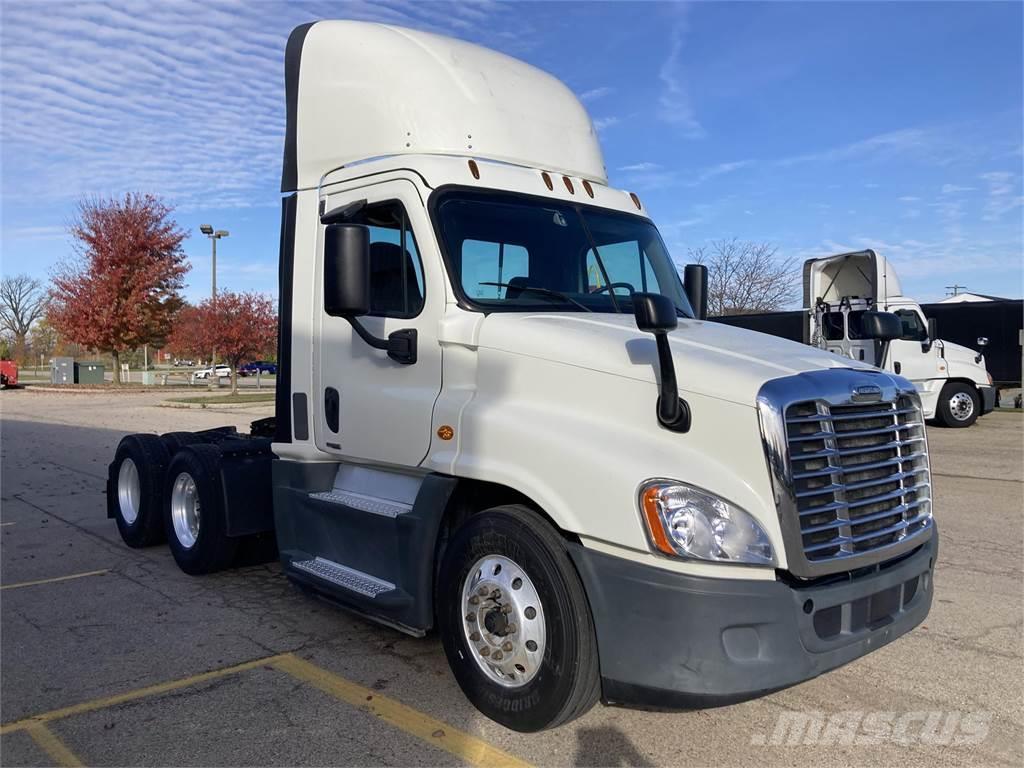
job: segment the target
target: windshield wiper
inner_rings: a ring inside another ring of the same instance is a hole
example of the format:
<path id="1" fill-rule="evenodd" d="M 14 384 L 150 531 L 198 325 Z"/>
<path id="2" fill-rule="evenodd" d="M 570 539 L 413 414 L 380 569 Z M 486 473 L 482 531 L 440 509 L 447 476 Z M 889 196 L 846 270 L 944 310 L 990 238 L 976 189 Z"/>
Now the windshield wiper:
<path id="1" fill-rule="evenodd" d="M 533 292 L 570 303 L 587 312 L 592 312 L 593 310 L 564 293 L 551 289 L 547 288 L 501 282 L 488 282 L 477 283 L 483 286 L 502 287 L 506 288 L 513 287 L 519 290 Z"/>

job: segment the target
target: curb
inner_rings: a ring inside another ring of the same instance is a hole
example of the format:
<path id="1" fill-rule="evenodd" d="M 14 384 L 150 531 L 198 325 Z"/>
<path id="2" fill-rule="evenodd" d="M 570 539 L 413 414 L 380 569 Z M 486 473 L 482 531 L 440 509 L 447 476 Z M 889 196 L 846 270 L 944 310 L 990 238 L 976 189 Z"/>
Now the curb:
<path id="1" fill-rule="evenodd" d="M 157 404 L 160 407 L 184 409 L 214 410 L 239 409 L 269 407 L 274 407 L 274 400 L 243 403 L 222 403 L 218 404 L 215 397 L 211 397 L 209 403 L 185 403 L 169 401 L 164 401 Z"/>

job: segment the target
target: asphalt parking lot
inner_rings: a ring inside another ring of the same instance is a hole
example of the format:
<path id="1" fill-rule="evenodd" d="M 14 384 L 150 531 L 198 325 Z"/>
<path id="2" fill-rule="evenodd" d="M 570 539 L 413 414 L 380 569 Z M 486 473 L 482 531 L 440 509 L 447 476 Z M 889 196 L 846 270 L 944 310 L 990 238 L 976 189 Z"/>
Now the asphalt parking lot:
<path id="1" fill-rule="evenodd" d="M 437 637 L 415 640 L 300 595 L 284 578 L 276 563 L 254 565 L 198 579 L 180 572 L 165 547 L 129 550 L 105 515 L 105 469 L 122 434 L 132 431 L 159 432 L 246 423 L 271 413 L 271 408 L 179 410 L 156 407 L 163 395 L 6 392 L 2 393 L 2 510 L 0 514 L 0 761 L 4 765 L 744 765 L 1019 765 L 1024 763 L 1022 539 L 1024 535 L 1024 420 L 1020 413 L 993 413 L 969 430 L 930 429 L 936 515 L 943 535 L 932 612 L 924 624 L 897 642 L 830 674 L 764 698 L 727 708 L 677 713 L 657 713 L 601 707 L 562 729 L 529 736 L 508 731 L 477 714 L 455 685 Z M 796 739 L 779 737 L 778 725 L 795 715 L 826 723 L 821 732 Z M 871 739 L 867 719 L 889 725 Z"/>

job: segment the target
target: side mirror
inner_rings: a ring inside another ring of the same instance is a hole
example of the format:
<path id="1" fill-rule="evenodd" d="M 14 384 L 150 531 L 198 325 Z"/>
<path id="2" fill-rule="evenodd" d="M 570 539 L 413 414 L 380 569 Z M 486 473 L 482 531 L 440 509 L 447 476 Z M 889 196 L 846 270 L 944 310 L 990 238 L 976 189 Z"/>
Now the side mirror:
<path id="1" fill-rule="evenodd" d="M 417 329 L 403 329 L 392 332 L 387 338 L 376 338 L 355 318 L 369 313 L 371 304 L 370 269 L 370 239 L 368 226 L 348 223 L 329 224 L 325 231 L 324 254 L 324 311 L 329 315 L 346 319 L 360 338 L 373 348 L 385 351 L 392 360 L 404 365 L 416 364 L 417 358 Z"/>
<path id="2" fill-rule="evenodd" d="M 989 339 L 986 337 L 977 337 L 977 345 L 980 347 L 986 347 L 989 343 Z"/>
<path id="3" fill-rule="evenodd" d="M 707 296 L 708 270 L 706 266 L 701 264 L 689 264 L 684 267 L 684 290 L 697 319 L 702 320 L 707 319 Z"/>
<path id="4" fill-rule="evenodd" d="M 861 330 L 864 338 L 873 339 L 881 343 L 876 345 L 876 367 L 883 369 L 891 340 L 902 338 L 902 323 L 897 315 L 892 313 L 875 311 L 865 311 L 861 316 Z"/>
<path id="5" fill-rule="evenodd" d="M 926 352 L 930 351 L 935 342 L 938 338 L 937 323 L 936 318 L 932 317 L 926 318 L 927 326 L 927 338 L 922 343 L 922 350 Z"/>
<path id="6" fill-rule="evenodd" d="M 370 309 L 370 240 L 368 227 L 361 224 L 330 224 L 325 230 L 324 253 L 324 311 L 331 316 L 349 318 L 367 314 Z"/>
<path id="7" fill-rule="evenodd" d="M 895 314 L 875 311 L 865 311 L 861 317 L 861 326 L 863 337 L 885 342 L 901 338 L 903 332 L 901 321 Z"/>
<path id="8" fill-rule="evenodd" d="M 659 423 L 668 430 L 679 432 L 687 432 L 690 427 L 690 410 L 688 404 L 679 397 L 674 365 L 667 334 L 678 326 L 678 320 L 674 303 L 667 297 L 660 294 L 639 292 L 632 295 L 635 320 L 639 330 L 653 334 L 657 345 L 660 373 L 660 387 L 656 410 Z"/>

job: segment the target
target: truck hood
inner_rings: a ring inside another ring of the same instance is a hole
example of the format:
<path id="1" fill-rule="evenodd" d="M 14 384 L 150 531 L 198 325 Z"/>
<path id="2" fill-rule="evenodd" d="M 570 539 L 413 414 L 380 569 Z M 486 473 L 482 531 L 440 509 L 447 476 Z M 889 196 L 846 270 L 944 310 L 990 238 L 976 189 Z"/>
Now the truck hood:
<path id="1" fill-rule="evenodd" d="M 764 381 L 807 371 L 834 368 L 871 369 L 868 365 L 841 357 L 801 344 L 772 336 L 712 322 L 680 318 L 678 328 L 669 335 L 680 390 L 752 406 Z M 656 383 L 658 367 L 656 345 L 652 335 L 637 330 L 632 314 L 562 313 L 523 314 L 519 313 L 492 313 L 485 318 L 479 329 L 478 346 L 590 369 L 602 373 Z"/>
<path id="2" fill-rule="evenodd" d="M 979 384 L 987 384 L 987 367 L 984 355 L 979 362 L 974 362 L 978 352 L 968 347 L 945 340 L 940 340 L 942 346 L 944 359 L 950 364 L 974 368 L 973 376 Z M 958 373 L 963 374 L 967 372 L 962 370 Z"/>

